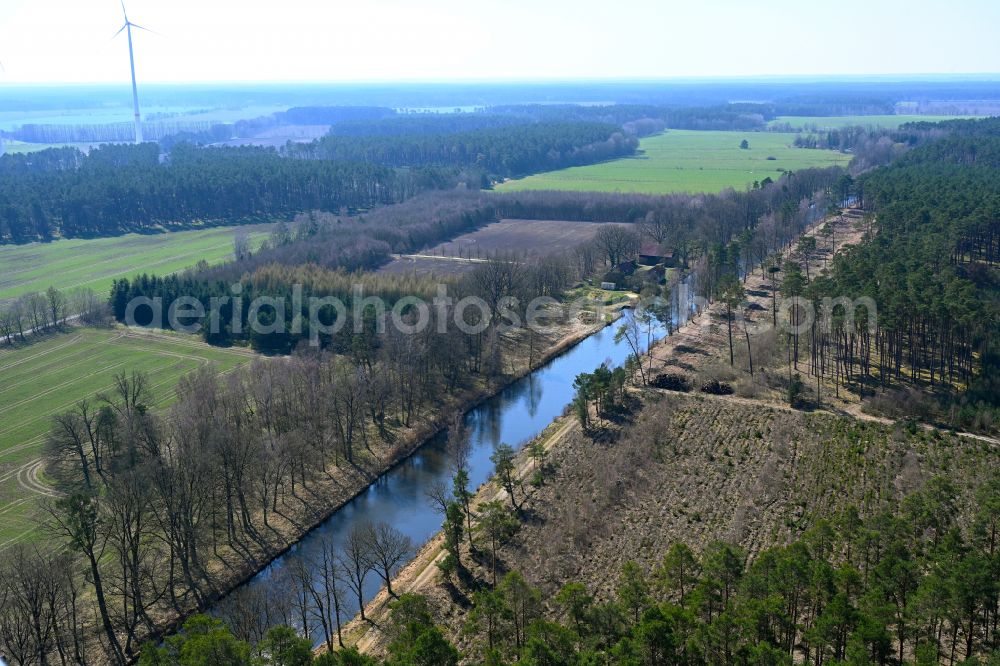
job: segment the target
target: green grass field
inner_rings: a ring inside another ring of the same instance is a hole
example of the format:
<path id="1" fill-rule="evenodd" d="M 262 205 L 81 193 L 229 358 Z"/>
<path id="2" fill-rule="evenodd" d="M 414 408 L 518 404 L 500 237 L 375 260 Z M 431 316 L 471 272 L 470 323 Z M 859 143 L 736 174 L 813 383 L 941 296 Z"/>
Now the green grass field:
<path id="1" fill-rule="evenodd" d="M 208 346 L 192 336 L 144 330 L 73 328 L 28 345 L 0 348 L 0 510 L 0 550 L 19 541 L 38 537 L 42 502 L 54 496 L 51 488 L 47 487 L 41 457 L 44 439 L 54 414 L 68 409 L 81 399 L 91 398 L 111 388 L 115 374 L 139 370 L 149 374 L 153 397 L 153 408 L 160 408 L 171 403 L 178 378 L 202 365 L 213 364 L 222 372 L 252 360 L 254 353 L 242 348 L 225 349 Z"/>
<path id="2" fill-rule="evenodd" d="M 218 263 L 232 256 L 234 231 L 243 229 L 250 233 L 252 244 L 258 245 L 271 229 L 270 223 L 238 227 L 225 227 L 144 235 L 134 234 L 108 238 L 59 240 L 49 243 L 34 243 L 23 245 L 0 245 L 0 304 L 28 292 L 46 290 L 50 285 L 60 289 L 87 287 L 102 295 L 108 292 L 114 278 L 145 272 L 162 275 L 176 272 L 195 265 L 201 260 Z"/>
<path id="3" fill-rule="evenodd" d="M 797 129 L 814 126 L 823 130 L 859 125 L 865 127 L 896 128 L 905 123 L 922 121 L 935 122 L 957 118 L 972 118 L 972 116 L 926 115 L 853 115 L 851 116 L 810 117 L 786 116 L 780 116 L 771 121 L 768 125 L 788 124 L 792 127 Z"/>
<path id="4" fill-rule="evenodd" d="M 603 163 L 539 174 L 497 185 L 499 191 L 528 190 L 613 191 L 659 194 L 678 192 L 717 192 L 730 187 L 741 189 L 766 177 L 777 178 L 781 171 L 848 163 L 851 156 L 832 151 L 793 148 L 794 133 L 671 130 L 658 135 L 641 139 L 640 154 Z M 738 148 L 742 139 L 748 140 L 750 148 L 746 150 Z"/>

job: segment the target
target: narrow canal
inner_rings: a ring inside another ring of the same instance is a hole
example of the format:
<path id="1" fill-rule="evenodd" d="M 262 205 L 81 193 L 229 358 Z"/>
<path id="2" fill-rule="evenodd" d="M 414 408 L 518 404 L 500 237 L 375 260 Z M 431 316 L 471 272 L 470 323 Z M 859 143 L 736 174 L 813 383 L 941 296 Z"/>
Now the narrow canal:
<path id="1" fill-rule="evenodd" d="M 573 381 L 578 374 L 592 371 L 603 363 L 616 367 L 625 363 L 631 351 L 627 341 L 615 342 L 615 332 L 632 312 L 626 311 L 622 320 L 593 334 L 530 374 L 515 382 L 464 415 L 464 423 L 471 440 L 469 464 L 470 488 L 476 488 L 490 477 L 493 468 L 490 458 L 498 444 L 505 443 L 518 448 L 539 434 L 566 409 L 573 399 Z M 440 529 L 443 517 L 434 510 L 425 493 L 435 482 L 450 484 L 453 473 L 447 457 L 447 433 L 443 431 L 406 460 L 382 475 L 366 490 L 339 510 L 293 547 L 244 585 L 264 592 L 264 598 L 275 601 L 291 592 L 288 579 L 281 573 L 297 561 L 313 562 L 326 543 L 339 548 L 353 526 L 370 522 L 386 522 L 410 537 L 418 548 Z M 673 318 L 676 326 L 693 308 L 686 284 L 682 283 Z M 348 620 L 358 612 L 356 599 L 345 592 L 341 619 Z M 373 572 L 366 581 L 365 599 L 370 600 L 382 587 L 381 579 Z M 216 604 L 213 612 L 225 614 L 227 604 L 234 603 L 232 594 Z M 666 335 L 666 328 L 654 327 L 655 340 Z"/>

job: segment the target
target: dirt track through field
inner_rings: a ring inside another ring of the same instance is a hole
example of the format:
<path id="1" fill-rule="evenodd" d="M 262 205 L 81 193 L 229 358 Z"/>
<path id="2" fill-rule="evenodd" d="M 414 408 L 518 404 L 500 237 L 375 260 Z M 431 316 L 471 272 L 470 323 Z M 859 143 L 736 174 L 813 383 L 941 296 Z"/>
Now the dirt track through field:
<path id="1" fill-rule="evenodd" d="M 245 227 L 256 241 L 271 225 L 264 223 L 212 229 L 172 231 L 151 235 L 138 235 L 122 239 L 94 239 L 66 248 L 70 253 L 87 252 L 90 247 L 95 255 L 94 260 L 81 265 L 79 259 L 69 257 L 56 247 L 16 253 L 9 258 L 18 268 L 7 272 L 0 280 L 0 291 L 10 295 L 0 296 L 0 305 L 13 301 L 23 292 L 44 290 L 51 283 L 50 276 L 38 271 L 38 264 L 51 258 L 60 268 L 58 274 L 63 281 L 51 285 L 63 290 L 101 283 L 107 285 L 115 278 L 159 268 L 166 275 L 175 274 L 193 265 L 200 259 L 221 262 L 231 258 L 232 241 L 226 237 Z M 197 244 L 218 241 L 210 245 L 201 246 Z M 128 259 L 124 266 L 114 266 Z M 188 242 L 193 243 L 195 248 L 190 249 Z M 167 252 L 174 252 L 169 256 L 161 256 Z M 90 241 L 98 244 L 87 245 Z"/>
<path id="2" fill-rule="evenodd" d="M 39 475 L 45 464 L 45 460 L 40 458 L 29 462 L 20 468 L 17 475 L 17 484 L 29 492 L 52 498 L 62 497 L 63 494 L 51 488 L 40 481 Z"/>
<path id="3" fill-rule="evenodd" d="M 119 367 L 128 361 L 123 361 L 114 365 L 106 366 L 88 375 L 80 376 L 0 409 L 0 413 L 44 396 L 60 388 L 78 381 Z M 79 400 L 74 400 L 37 414 L 33 418 L 26 420 L 0 431 L 0 437 L 26 425 L 36 422 L 75 405 Z M 175 357 L 183 360 L 196 361 L 200 365 L 206 365 L 213 362 L 209 359 L 155 349 L 139 348 L 150 353 L 168 357 Z M 43 434 L 17 445 L 0 450 L 0 458 L 28 448 L 39 443 L 45 438 Z M 110 344 L 125 337 L 141 339 L 145 336 L 141 335 L 122 333 L 104 342 Z M 172 376 L 162 381 L 151 385 L 149 389 L 154 390 L 166 384 L 176 381 Z M 113 388 L 115 384 L 108 384 L 91 392 L 96 395 Z M 154 406 L 162 404 L 173 397 L 172 392 L 154 402 Z M 172 342 L 178 342 L 169 336 L 161 336 L 157 338 Z M 242 356 L 256 356 L 252 351 L 245 354 L 235 353 Z M 45 353 L 64 348 L 65 344 Z M 78 341 L 83 336 L 77 336 L 73 341 Z M 183 346 L 191 343 L 179 342 Z M 34 359 L 42 355 L 34 355 Z"/>
<path id="4" fill-rule="evenodd" d="M 6 397 L 9 403 L 0 408 L 0 418 L 3 422 L 0 437 L 17 442 L 0 450 L 0 483 L 6 496 L 0 503 L 0 520 L 8 529 L 0 546 L 0 552 L 16 543 L 34 538 L 42 523 L 38 519 L 39 500 L 60 498 L 63 494 L 43 479 L 47 461 L 39 452 L 47 436 L 40 425 L 54 415 L 75 406 L 83 394 L 98 395 L 114 389 L 114 382 L 98 386 L 91 385 L 95 378 L 118 371 L 136 359 L 153 359 L 155 381 L 148 386 L 154 397 L 149 407 L 160 408 L 175 399 L 174 387 L 180 373 L 213 363 L 231 365 L 238 359 L 259 358 L 252 350 L 237 347 L 228 349 L 210 348 L 197 340 L 146 330 L 125 329 L 94 338 L 83 334 L 69 334 L 65 340 L 42 341 L 49 349 L 28 350 L 28 356 L 14 360 L 9 357 L 3 367 L 9 381 L 0 388 L 0 397 Z M 18 394 L 19 389 L 23 392 L 29 379 L 51 376 L 65 379 L 27 396 Z M 76 396 L 73 400 L 54 402 L 57 395 Z M 19 432 L 29 433 L 26 438 L 19 441 L 12 436 Z M 15 535 L 12 530 L 21 525 L 27 528 Z M 236 369 L 238 364 L 226 370 L 224 374 Z M 0 353 L 0 360 L 4 359 L 5 351 Z"/>
<path id="5" fill-rule="evenodd" d="M 45 362 L 40 365 L 30 368 L 24 373 L 30 376 L 30 379 L 22 379 L 19 381 L 12 381 L 5 387 L 0 390 L 0 396 L 8 392 L 19 388 L 25 384 L 34 381 L 38 377 L 47 374 L 50 369 L 64 370 L 75 367 L 92 360 L 92 357 L 88 354 L 93 350 L 87 349 L 81 349 L 68 355 L 59 357 L 49 362 Z"/>
<path id="6" fill-rule="evenodd" d="M 195 255 L 216 251 L 232 244 L 230 243 L 220 245 L 172 256 L 149 263 L 143 264 L 141 270 L 146 271 L 157 266 L 164 264 L 182 260 Z M 141 269 L 129 269 L 100 275 L 92 279 L 64 286 L 63 289 L 71 289 L 89 284 L 93 282 L 104 278 L 127 274 Z M 179 272 L 184 269 L 180 269 L 163 275 L 170 275 Z M 115 258 L 107 261 L 117 261 L 121 258 Z"/>
<path id="7" fill-rule="evenodd" d="M 40 352 L 34 355 L 26 357 L 2 366 L 0 366 L 0 372 L 4 371 L 16 366 L 40 357 L 43 357 L 53 352 L 66 347 L 75 343 L 82 339 L 83 335 L 79 335 L 58 346 Z"/>
<path id="8" fill-rule="evenodd" d="M 32 527 L 6 541 L 0 543 L 0 553 L 7 547 L 16 544 L 39 529 L 38 524 Z"/>
<path id="9" fill-rule="evenodd" d="M 20 444 L 7 448 L 0 452 L 0 457 L 10 454 L 16 453 L 25 449 L 37 446 L 44 440 L 44 435 L 39 435 Z"/>
<path id="10" fill-rule="evenodd" d="M 71 407 L 79 402 L 77 399 L 35 416 L 35 418 L 21 422 L 12 428 L 0 431 L 0 436 L 5 435 L 17 428 L 37 421 L 63 410 Z M 0 450 L 0 457 L 17 450 L 21 450 L 31 443 L 40 441 L 45 436 L 40 436 L 21 445 Z M 150 386 L 150 389 L 153 390 L 171 382 L 176 382 L 175 378 L 172 377 L 164 381 Z M 114 388 L 115 384 L 109 384 L 92 392 L 96 395 Z M 112 366 L 108 366 L 93 374 L 113 369 L 125 363 L 123 362 Z M 155 402 L 153 406 L 157 406 L 162 402 L 173 397 L 172 393 Z M 204 365 L 211 361 L 205 361 Z M 40 396 L 44 394 L 37 394 Z"/>
<path id="11" fill-rule="evenodd" d="M 95 371 L 82 376 L 78 376 L 49 388 L 32 396 L 10 404 L 0 408 L 0 415 L 12 409 L 33 401 L 59 390 L 60 389 L 78 382 L 81 380 L 89 378 L 107 371 L 115 369 L 127 363 L 127 361 L 121 361 L 112 365 L 103 367 Z M 7 431 L 0 431 L 0 435 L 6 434 Z"/>
<path id="12" fill-rule="evenodd" d="M 16 508 L 29 501 L 28 498 L 21 498 L 6 505 L 0 509 L 0 516 Z"/>
<path id="13" fill-rule="evenodd" d="M 489 263 L 490 259 L 480 258 L 468 258 L 452 256 L 438 256 L 426 254 L 403 254 L 395 255 L 391 255 L 394 259 L 407 260 L 421 259 L 434 260 L 449 261 L 468 264 Z"/>
<path id="14" fill-rule="evenodd" d="M 205 343 L 185 339 L 161 333 L 151 329 L 135 328 L 128 328 L 121 336 L 130 339 L 151 339 L 170 343 L 175 345 L 188 347 L 194 349 L 205 350 Z M 250 349 L 239 347 L 212 347 L 213 351 L 245 357 L 254 358 L 261 358 L 260 355 Z"/>
<path id="15" fill-rule="evenodd" d="M 215 246 L 168 257 L 152 263 L 146 263 L 140 268 L 131 268 L 99 275 L 85 281 L 62 286 L 61 289 L 71 289 L 82 286 L 103 278 L 126 274 L 135 271 L 144 271 L 150 268 L 164 263 L 181 260 L 192 255 L 218 250 L 232 244 L 228 243 L 221 245 Z M 62 272 L 63 275 L 89 271 L 98 266 L 115 262 L 121 262 L 123 256 L 115 256 Z M 2 283 L 5 289 L 14 288 L 37 281 L 33 279 L 19 281 L 15 280 Z M 34 266 L 8 274 L 12 275 L 36 270 Z"/>

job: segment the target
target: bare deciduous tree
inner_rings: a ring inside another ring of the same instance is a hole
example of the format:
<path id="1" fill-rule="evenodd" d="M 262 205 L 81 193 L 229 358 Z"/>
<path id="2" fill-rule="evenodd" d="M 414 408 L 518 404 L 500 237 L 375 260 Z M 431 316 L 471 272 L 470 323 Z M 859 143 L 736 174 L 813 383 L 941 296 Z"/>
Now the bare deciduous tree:
<path id="1" fill-rule="evenodd" d="M 448 486 L 443 482 L 439 481 L 435 481 L 426 489 L 425 494 L 435 512 L 443 515 L 446 514 L 448 505 L 452 500 L 452 493 Z"/>
<path id="2" fill-rule="evenodd" d="M 66 312 L 67 300 L 64 294 L 54 287 L 50 286 L 45 293 L 49 317 L 52 326 L 57 327 L 66 316 Z"/>
<path id="3" fill-rule="evenodd" d="M 249 259 L 251 255 L 251 243 L 249 234 L 244 230 L 240 230 L 235 233 L 233 240 L 233 250 L 234 258 L 238 261 Z"/>
<path id="4" fill-rule="evenodd" d="M 638 252 L 640 244 L 639 235 L 630 227 L 617 224 L 606 224 L 601 226 L 594 238 L 593 242 L 609 264 L 614 266 Z"/>
<path id="5" fill-rule="evenodd" d="M 321 624 L 324 630 L 327 647 L 329 651 L 333 650 L 331 630 L 331 619 L 336 632 L 338 645 L 343 649 L 342 622 L 341 614 L 343 602 L 341 584 L 343 583 L 344 571 L 332 544 L 326 542 L 322 546 L 319 554 L 313 558 L 313 569 L 319 573 L 315 578 L 317 590 L 316 595 L 316 613 L 320 618 Z"/>
<path id="6" fill-rule="evenodd" d="M 364 529 L 366 545 L 370 560 L 376 572 L 382 579 L 386 586 L 388 594 L 393 597 L 397 596 L 392 588 L 391 582 L 400 564 L 404 562 L 413 549 L 413 544 L 410 538 L 397 529 L 385 522 L 366 525 Z"/>
<path id="7" fill-rule="evenodd" d="M 658 244 L 663 243 L 668 237 L 671 226 L 669 223 L 665 213 L 658 211 L 649 211 L 644 218 L 639 224 L 639 230 L 641 234 Z"/>
<path id="8" fill-rule="evenodd" d="M 364 603 L 364 585 L 368 575 L 373 569 L 372 557 L 366 532 L 366 527 L 362 525 L 355 525 L 348 534 L 341 549 L 340 558 L 349 587 L 356 597 L 361 618 L 367 620 Z"/>

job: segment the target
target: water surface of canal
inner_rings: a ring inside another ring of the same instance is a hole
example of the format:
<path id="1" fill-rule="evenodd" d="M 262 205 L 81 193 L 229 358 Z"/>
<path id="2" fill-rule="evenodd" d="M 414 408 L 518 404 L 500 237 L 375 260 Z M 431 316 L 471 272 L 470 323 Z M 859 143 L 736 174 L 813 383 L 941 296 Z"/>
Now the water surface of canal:
<path id="1" fill-rule="evenodd" d="M 615 342 L 615 334 L 620 322 L 598 331 L 528 375 L 514 382 L 464 415 L 464 422 L 471 440 L 469 465 L 470 487 L 476 488 L 490 477 L 493 468 L 490 458 L 498 444 L 505 443 L 516 448 L 535 437 L 564 412 L 573 399 L 573 381 L 578 374 L 592 371 L 603 363 L 616 368 L 624 363 L 631 352 L 627 342 Z M 425 493 L 435 482 L 451 483 L 452 472 L 446 451 L 447 433 L 443 431 L 410 457 L 382 475 L 366 490 L 346 504 L 292 548 L 244 585 L 263 589 L 269 600 L 288 593 L 288 579 L 279 574 L 297 557 L 312 562 L 326 543 L 339 548 L 354 525 L 384 521 L 406 534 L 419 546 L 441 529 L 442 516 L 434 511 Z M 343 620 L 348 620 L 357 613 L 357 603 L 344 584 Z M 365 597 L 369 601 L 382 587 L 381 579 L 373 572 L 368 576 Z M 691 311 L 686 286 L 683 285 L 682 310 Z M 224 612 L 231 596 L 217 603 L 214 612 Z M 654 330 L 655 339 L 662 338 L 667 331 L 657 326 Z M 682 317 L 675 310 L 675 323 Z M 631 317 L 630 310 L 623 317 Z"/>

